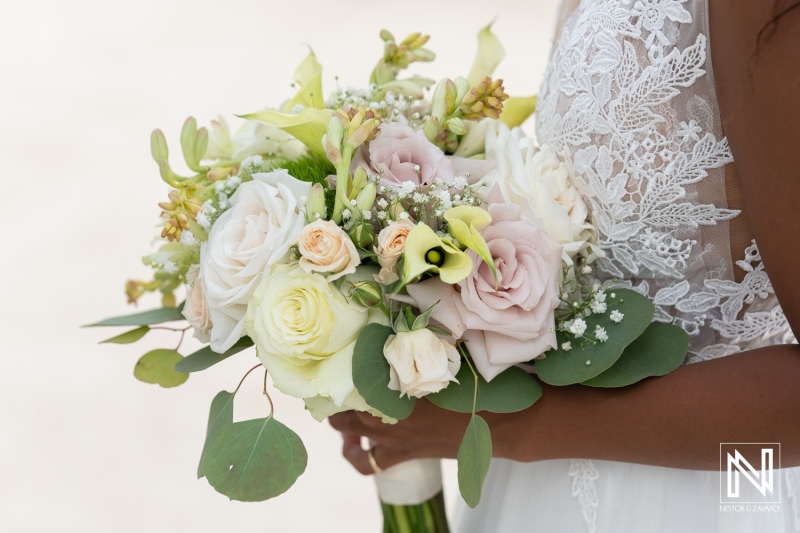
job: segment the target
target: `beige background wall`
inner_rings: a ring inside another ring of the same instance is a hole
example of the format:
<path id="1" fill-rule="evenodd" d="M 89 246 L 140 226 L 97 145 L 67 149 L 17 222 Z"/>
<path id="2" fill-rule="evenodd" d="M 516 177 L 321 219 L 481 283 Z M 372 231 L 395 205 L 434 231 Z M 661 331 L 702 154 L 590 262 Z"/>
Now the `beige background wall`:
<path id="1" fill-rule="evenodd" d="M 548 52 L 556 0 L 498 0 L 487 2 L 348 0 L 344 1 L 168 0 L 27 0 L 0 4 L 0 192 L 0 410 L 0 530 L 10 532 L 234 532 L 380 531 L 379 512 L 371 480 L 357 475 L 339 455 L 339 438 L 327 424 L 318 424 L 303 413 L 300 401 L 277 397 L 276 416 L 304 437 L 310 457 L 307 471 L 287 494 L 276 500 L 255 504 L 231 502 L 194 477 L 210 402 L 218 390 L 232 390 L 252 360 L 235 358 L 190 379 L 183 387 L 167 390 L 139 383 L 131 376 L 135 360 L 148 349 L 173 346 L 177 339 L 165 332 L 151 333 L 144 341 L 128 347 L 96 344 L 118 330 L 79 330 L 78 325 L 129 311 L 122 290 L 125 279 L 148 275 L 138 259 L 150 251 L 161 200 L 167 194 L 149 154 L 149 131 L 158 126 L 166 132 L 178 170 L 178 135 L 184 118 L 193 114 L 203 125 L 216 115 L 251 112 L 289 97 L 292 72 L 311 44 L 324 66 L 326 91 L 332 90 L 334 73 L 347 85 L 363 85 L 382 48 L 377 33 L 384 26 L 400 38 L 412 31 L 430 32 L 438 62 L 413 70 L 434 77 L 466 75 L 475 50 L 475 33 L 495 16 L 495 30 L 507 47 L 507 58 L 499 70 L 509 93 L 523 95 L 537 90 Z M 266 410 L 255 375 L 239 394 L 236 416 L 241 419 L 264 416 Z M 455 502 L 454 464 L 446 465 L 449 504 Z M 144 309 L 159 305 L 154 298 L 141 303 Z"/>

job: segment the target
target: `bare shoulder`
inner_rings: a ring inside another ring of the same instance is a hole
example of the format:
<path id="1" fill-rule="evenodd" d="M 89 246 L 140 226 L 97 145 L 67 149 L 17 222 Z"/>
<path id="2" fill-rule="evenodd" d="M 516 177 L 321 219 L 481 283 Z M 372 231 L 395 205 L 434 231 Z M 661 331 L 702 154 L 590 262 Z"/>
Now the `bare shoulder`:
<path id="1" fill-rule="evenodd" d="M 797 215 L 797 206 L 800 201 L 800 174 L 798 162 L 798 147 L 800 143 L 800 4 L 800 0 L 709 0 L 710 41 L 714 76 L 722 121 L 744 189 L 747 212 L 763 259 L 777 296 L 796 336 L 800 337 L 800 286 L 797 282 L 797 266 L 800 262 L 800 219 Z M 775 16 L 783 12 L 776 25 Z"/>

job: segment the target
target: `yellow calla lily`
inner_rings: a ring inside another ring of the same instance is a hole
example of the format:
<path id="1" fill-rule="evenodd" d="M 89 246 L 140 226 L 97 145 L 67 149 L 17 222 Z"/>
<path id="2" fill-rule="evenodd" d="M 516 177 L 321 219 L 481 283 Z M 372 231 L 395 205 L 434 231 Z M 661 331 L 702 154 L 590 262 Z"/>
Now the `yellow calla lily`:
<path id="1" fill-rule="evenodd" d="M 327 133 L 329 121 L 333 115 L 333 111 L 329 109 L 319 109 L 308 107 L 297 114 L 289 114 L 272 111 L 265 111 L 239 116 L 246 119 L 257 121 L 283 130 L 305 144 L 311 152 L 325 159 L 327 154 L 322 144 L 322 138 Z"/>
<path id="2" fill-rule="evenodd" d="M 504 103 L 503 109 L 501 113 L 500 118 L 510 129 L 520 125 L 536 110 L 537 96 L 534 95 L 529 97 L 510 97 Z"/>
<path id="3" fill-rule="evenodd" d="M 476 252 L 491 268 L 497 283 L 498 277 L 492 256 L 487 244 L 480 232 L 491 223 L 492 217 L 486 210 L 472 206 L 458 206 L 445 211 L 444 217 L 449 226 L 449 233 L 462 245 Z"/>
<path id="4" fill-rule="evenodd" d="M 408 233 L 405 243 L 403 254 L 403 281 L 404 285 L 426 272 L 438 273 L 441 280 L 449 284 L 454 284 L 461 281 L 471 274 L 473 267 L 472 259 L 448 240 L 442 239 L 427 225 L 419 224 Z"/>

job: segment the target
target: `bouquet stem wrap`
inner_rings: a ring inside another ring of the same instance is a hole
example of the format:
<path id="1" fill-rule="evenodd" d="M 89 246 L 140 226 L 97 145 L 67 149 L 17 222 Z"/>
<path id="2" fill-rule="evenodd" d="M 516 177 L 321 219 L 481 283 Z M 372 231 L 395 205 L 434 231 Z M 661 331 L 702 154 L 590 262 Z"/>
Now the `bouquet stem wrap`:
<path id="1" fill-rule="evenodd" d="M 374 476 L 384 516 L 384 533 L 449 533 L 442 490 L 441 463 L 439 459 L 417 459 L 398 464 Z"/>

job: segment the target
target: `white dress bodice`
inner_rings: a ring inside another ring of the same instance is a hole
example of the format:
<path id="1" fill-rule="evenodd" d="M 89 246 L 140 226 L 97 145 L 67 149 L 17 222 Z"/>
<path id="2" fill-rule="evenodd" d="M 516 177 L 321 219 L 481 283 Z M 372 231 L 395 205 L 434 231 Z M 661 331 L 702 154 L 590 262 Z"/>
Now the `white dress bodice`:
<path id="1" fill-rule="evenodd" d="M 606 256 L 595 265 L 609 285 L 630 287 L 652 298 L 656 305 L 656 320 L 680 325 L 691 336 L 687 364 L 767 345 L 796 342 L 772 288 L 749 229 L 731 153 L 722 131 L 710 61 L 706 0 L 564 0 L 555 43 L 539 96 L 536 118 L 537 143 L 553 147 L 572 169 L 573 180 L 587 201 Z M 615 462 L 572 459 L 527 464 L 494 459 L 478 509 L 460 511 L 455 530 L 460 533 L 485 532 L 711 532 L 800 531 L 800 469 L 782 469 L 782 512 L 732 513 L 719 510 L 720 473 L 683 470 Z"/>

